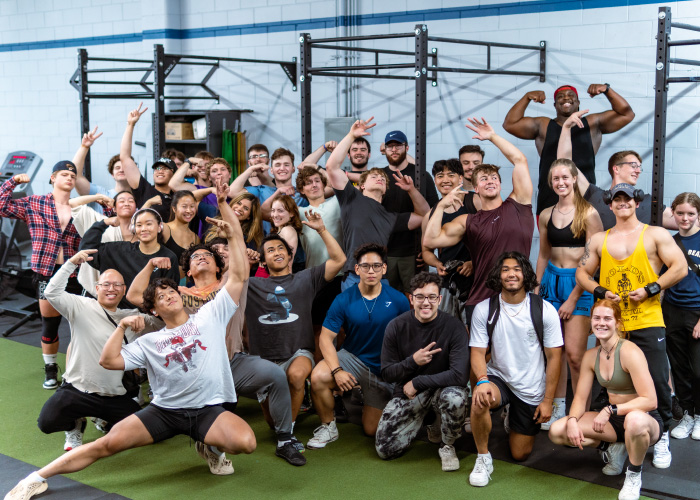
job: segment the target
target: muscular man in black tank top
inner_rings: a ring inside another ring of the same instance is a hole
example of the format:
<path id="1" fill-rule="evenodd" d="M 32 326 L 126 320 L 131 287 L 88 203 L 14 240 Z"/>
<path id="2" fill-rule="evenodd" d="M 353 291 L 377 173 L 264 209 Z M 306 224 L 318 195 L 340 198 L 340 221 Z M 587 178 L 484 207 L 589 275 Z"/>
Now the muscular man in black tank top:
<path id="1" fill-rule="evenodd" d="M 540 157 L 537 207 L 536 211 L 538 215 L 543 209 L 556 204 L 557 196 L 547 184 L 547 175 L 552 163 L 557 157 L 557 147 L 562 125 L 571 114 L 579 110 L 579 99 L 577 91 L 573 86 L 565 85 L 557 89 L 554 94 L 555 120 L 544 116 L 532 117 L 525 117 L 525 112 L 530 102 L 545 103 L 545 91 L 531 91 L 524 95 L 509 111 L 503 123 L 504 129 L 518 138 L 535 140 Z M 602 142 L 602 134 L 617 132 L 633 120 L 635 114 L 626 100 L 606 84 L 591 84 L 587 91 L 591 98 L 604 93 L 611 105 L 611 110 L 589 115 L 582 129 L 578 129 L 572 134 L 573 150 L 573 160 L 579 169 L 591 183 L 595 185 L 595 156 Z"/>

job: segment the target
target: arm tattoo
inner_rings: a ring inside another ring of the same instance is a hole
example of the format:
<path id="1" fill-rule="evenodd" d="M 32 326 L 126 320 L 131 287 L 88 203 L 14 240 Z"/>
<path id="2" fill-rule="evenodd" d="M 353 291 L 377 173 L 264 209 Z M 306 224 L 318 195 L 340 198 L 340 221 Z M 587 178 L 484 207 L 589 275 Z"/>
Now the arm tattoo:
<path id="1" fill-rule="evenodd" d="M 585 245 L 585 248 L 583 256 L 581 257 L 580 264 L 581 267 L 585 267 L 589 258 L 590 258 L 590 240 L 588 240 Z"/>

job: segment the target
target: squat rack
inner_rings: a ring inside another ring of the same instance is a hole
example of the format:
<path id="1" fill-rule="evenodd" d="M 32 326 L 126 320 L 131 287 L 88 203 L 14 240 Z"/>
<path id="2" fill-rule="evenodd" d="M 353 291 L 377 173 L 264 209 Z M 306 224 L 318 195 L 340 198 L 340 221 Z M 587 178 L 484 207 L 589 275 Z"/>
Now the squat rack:
<path id="1" fill-rule="evenodd" d="M 669 77 L 670 63 L 695 66 L 700 66 L 700 60 L 695 60 L 670 57 L 670 47 L 700 45 L 700 39 L 695 39 L 671 41 L 671 28 L 676 28 L 700 32 L 700 27 L 683 23 L 671 22 L 671 8 L 667 6 L 661 6 L 658 12 L 657 50 L 656 55 L 654 134 L 652 188 L 652 212 L 651 225 L 659 225 L 663 217 L 663 191 L 665 168 L 667 109 L 667 102 L 669 83 L 679 83 L 700 82 L 700 76 Z"/>
<path id="2" fill-rule="evenodd" d="M 219 67 L 221 62 L 236 62 L 280 65 L 292 84 L 292 90 L 296 92 L 297 68 L 296 57 L 289 61 L 176 54 L 166 54 L 162 44 L 155 44 L 153 50 L 153 59 L 138 59 L 95 57 L 89 57 L 86 49 L 82 48 L 78 49 L 78 66 L 68 82 L 79 92 L 81 135 L 90 131 L 89 114 L 89 106 L 91 99 L 154 99 L 154 109 L 153 151 L 154 161 L 158 159 L 161 149 L 161 145 L 165 143 L 165 99 L 188 100 L 214 100 L 218 105 L 221 96 L 213 91 L 207 84 Z M 166 81 L 177 65 L 210 67 L 208 72 L 199 82 L 184 82 Z M 208 94 L 198 96 L 166 95 L 165 86 L 198 87 Z M 141 73 L 140 80 L 97 80 L 91 75 L 105 73 L 124 73 L 127 72 Z M 92 92 L 88 89 L 90 85 L 140 86 L 140 91 Z M 129 63 L 127 67 L 88 68 L 88 62 L 106 62 Z M 91 180 L 90 154 L 89 150 L 85 162 L 84 175 Z"/>
<path id="3" fill-rule="evenodd" d="M 415 132 L 415 157 L 418 168 L 425 171 L 427 129 L 426 122 L 427 82 L 431 81 L 434 88 L 438 83 L 437 72 L 523 76 L 538 76 L 541 83 L 545 81 L 546 54 L 546 41 L 540 41 L 539 46 L 477 41 L 433 36 L 429 36 L 427 24 L 416 24 L 413 32 L 392 34 L 371 35 L 325 38 L 312 40 L 310 33 L 301 33 L 300 38 L 299 79 L 301 107 L 302 154 L 303 158 L 312 152 L 311 99 L 311 82 L 313 76 L 406 80 L 415 80 L 415 107 L 416 111 Z M 438 48 L 428 49 L 428 42 L 438 42 L 487 47 L 485 69 L 453 67 L 442 67 L 438 65 Z M 492 48 L 505 48 L 527 50 L 539 52 L 539 71 L 516 71 L 492 68 L 491 54 Z M 319 67 L 312 67 L 312 49 L 323 49 L 340 51 L 361 52 L 374 54 L 374 65 L 358 65 Z M 344 42 L 397 39 L 415 38 L 415 51 L 406 51 L 339 45 Z M 413 56 L 413 59 L 405 62 L 389 64 L 380 64 L 379 55 Z M 380 73 L 381 70 L 409 69 L 413 69 L 413 74 L 400 74 Z M 424 195 L 425 188 L 421 186 L 420 175 L 416 175 L 415 186 Z M 429 57 L 432 64 L 428 65 Z"/>

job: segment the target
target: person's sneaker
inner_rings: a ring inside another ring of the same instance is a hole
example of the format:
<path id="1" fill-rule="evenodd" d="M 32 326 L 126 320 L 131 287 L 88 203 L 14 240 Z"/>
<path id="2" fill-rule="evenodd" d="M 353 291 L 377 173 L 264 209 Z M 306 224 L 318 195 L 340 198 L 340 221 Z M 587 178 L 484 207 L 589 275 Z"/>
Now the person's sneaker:
<path id="1" fill-rule="evenodd" d="M 491 478 L 491 473 L 493 473 L 493 463 L 491 457 L 485 457 L 477 456 L 477 458 L 473 469 L 469 477 L 469 482 L 472 486 L 481 487 L 486 486 L 489 482 Z"/>
<path id="2" fill-rule="evenodd" d="M 306 458 L 299 452 L 291 441 L 290 441 L 276 448 L 275 455 L 284 459 L 292 465 L 297 466 L 302 466 L 306 464 Z"/>
<path id="3" fill-rule="evenodd" d="M 230 460 L 227 459 L 224 452 L 220 456 L 210 450 L 208 446 L 203 442 L 197 441 L 195 444 L 195 449 L 200 456 L 207 461 L 211 473 L 217 475 L 229 475 L 234 473 L 234 468 Z"/>
<path id="4" fill-rule="evenodd" d="M 347 423 L 349 419 L 348 411 L 344 404 L 342 395 L 336 394 L 334 397 L 334 415 L 337 422 Z"/>
<path id="5" fill-rule="evenodd" d="M 434 422 L 430 425 L 426 426 L 427 435 L 429 442 L 437 444 L 442 442 L 441 423 L 441 417 L 439 413 L 438 413 Z"/>
<path id="6" fill-rule="evenodd" d="M 694 420 L 694 427 L 692 432 L 691 437 L 694 440 L 700 440 L 700 415 L 695 415 Z"/>
<path id="7" fill-rule="evenodd" d="M 324 448 L 327 444 L 337 440 L 339 435 L 335 421 L 333 421 L 328 424 L 323 424 L 314 430 L 314 436 L 307 442 L 307 448 L 316 449 Z"/>
<path id="8" fill-rule="evenodd" d="M 362 390 L 361 387 L 357 386 L 352 389 L 350 401 L 353 405 L 362 406 L 364 405 L 364 395 Z"/>
<path id="9" fill-rule="evenodd" d="M 43 383 L 43 388 L 49 390 L 55 390 L 58 386 L 58 365 L 55 363 L 45 364 L 45 380 Z"/>
<path id="10" fill-rule="evenodd" d="M 47 490 L 48 486 L 47 481 L 32 481 L 27 478 L 25 478 L 16 485 L 4 498 L 6 500 L 26 500 Z"/>
<path id="11" fill-rule="evenodd" d="M 679 421 L 683 418 L 684 414 L 684 411 L 679 402 L 678 398 L 674 394 L 672 397 L 672 416 L 674 420 Z"/>
<path id="12" fill-rule="evenodd" d="M 304 396 L 300 408 L 299 412 L 303 413 L 307 413 L 313 411 L 313 405 L 311 395 L 311 388 L 310 381 L 307 379 L 305 382 L 305 387 Z"/>
<path id="13" fill-rule="evenodd" d="M 65 431 L 65 438 L 64 451 L 70 451 L 82 445 L 83 437 L 86 425 L 86 418 L 80 418 L 75 421 L 75 428 L 70 431 Z"/>
<path id="14" fill-rule="evenodd" d="M 102 433 L 106 433 L 110 431 L 110 426 L 108 422 L 100 418 L 94 417 L 92 417 L 91 420 L 94 424 L 96 429 Z"/>
<path id="15" fill-rule="evenodd" d="M 601 457 L 606 464 L 602 470 L 603 474 L 610 476 L 620 475 L 623 472 L 624 464 L 627 458 L 628 454 L 624 443 L 611 443 L 607 450 L 600 452 Z"/>
<path id="16" fill-rule="evenodd" d="M 510 404 L 508 404 L 504 406 L 502 414 L 504 429 L 507 435 L 508 434 L 510 433 L 509 418 L 509 410 Z"/>
<path id="17" fill-rule="evenodd" d="M 294 447 L 299 453 L 303 453 L 305 452 L 305 448 L 302 442 L 298 440 L 295 436 L 291 436 L 291 442 Z"/>
<path id="18" fill-rule="evenodd" d="M 642 481 L 641 480 L 641 472 L 633 472 L 628 469 L 626 472 L 626 476 L 624 484 L 618 496 L 618 500 L 636 500 L 640 498 L 640 493 Z"/>
<path id="19" fill-rule="evenodd" d="M 695 419 L 691 416 L 685 411 L 683 416 L 679 423 L 670 433 L 671 437 L 678 439 L 684 439 L 690 436 L 694 429 Z"/>
<path id="20" fill-rule="evenodd" d="M 669 432 L 665 431 L 662 435 L 658 442 L 654 445 L 653 466 L 659 468 L 668 468 L 672 462 L 672 457 L 669 446 Z"/>
<path id="21" fill-rule="evenodd" d="M 443 471 L 454 471 L 459 469 L 459 460 L 456 453 L 454 446 L 450 445 L 445 445 L 439 448 L 439 455 L 441 459 Z"/>
<path id="22" fill-rule="evenodd" d="M 553 409 L 552 414 L 550 420 L 546 422 L 541 424 L 541 430 L 549 431 L 551 424 L 560 419 L 566 416 L 566 411 L 565 404 L 560 404 L 554 401 L 553 405 Z"/>

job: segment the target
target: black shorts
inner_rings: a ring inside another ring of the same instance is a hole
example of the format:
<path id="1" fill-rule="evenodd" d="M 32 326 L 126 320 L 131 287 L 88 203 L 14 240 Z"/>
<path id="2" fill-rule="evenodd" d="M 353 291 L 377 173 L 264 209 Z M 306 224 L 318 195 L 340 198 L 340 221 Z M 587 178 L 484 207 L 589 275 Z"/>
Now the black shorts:
<path id="1" fill-rule="evenodd" d="M 617 438 L 616 442 L 625 442 L 625 434 L 624 423 L 626 415 L 610 415 L 609 422 L 615 431 Z M 647 413 L 659 424 L 659 435 L 656 441 L 648 443 L 650 446 L 654 445 L 660 438 L 664 431 L 663 430 L 664 427 L 660 415 L 656 409 Z"/>
<path id="2" fill-rule="evenodd" d="M 489 381 L 497 386 L 501 394 L 501 403 L 500 408 L 508 404 L 510 405 L 509 412 L 509 425 L 511 430 L 522 435 L 533 436 L 537 435 L 540 429 L 540 425 L 533 418 L 538 405 L 531 405 L 526 403 L 517 397 L 508 387 L 504 381 L 497 377 L 493 376 L 489 376 Z"/>
<path id="3" fill-rule="evenodd" d="M 56 265 L 51 276 L 46 276 L 38 273 L 34 273 L 33 279 L 33 284 L 37 291 L 37 300 L 47 300 L 44 294 L 47 285 L 50 280 L 56 273 L 60 269 L 61 265 Z M 85 295 L 85 291 L 78 281 L 76 277 L 70 277 L 65 290 L 69 293 L 76 295 Z"/>
<path id="4" fill-rule="evenodd" d="M 188 435 L 194 440 L 204 442 L 204 438 L 219 415 L 235 408 L 235 404 L 227 404 L 228 410 L 221 405 L 214 405 L 196 409 L 165 409 L 152 404 L 134 414 L 142 421 L 155 443 L 165 440 L 180 434 Z"/>
<path id="5" fill-rule="evenodd" d="M 341 285 L 344 278 L 343 276 L 337 276 L 325 285 L 316 295 L 312 304 L 312 310 L 311 312 L 313 325 L 322 325 L 328 312 L 328 311 L 334 300 L 341 292 Z"/>

